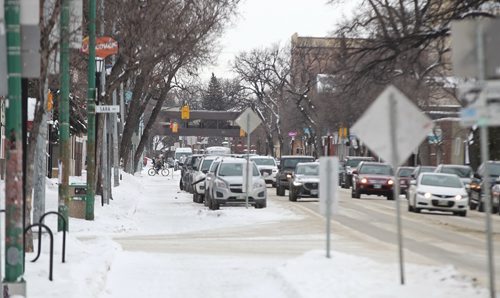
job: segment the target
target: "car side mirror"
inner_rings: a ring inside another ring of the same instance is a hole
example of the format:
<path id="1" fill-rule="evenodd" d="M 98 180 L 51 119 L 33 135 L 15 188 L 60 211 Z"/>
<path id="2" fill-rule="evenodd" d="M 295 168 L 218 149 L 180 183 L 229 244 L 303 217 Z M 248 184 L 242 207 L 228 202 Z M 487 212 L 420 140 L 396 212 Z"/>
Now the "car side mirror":
<path id="1" fill-rule="evenodd" d="M 206 174 L 208 173 L 208 170 L 202 170 L 203 173 Z"/>
<path id="2" fill-rule="evenodd" d="M 353 176 L 355 173 L 357 176 L 358 172 L 357 170 L 353 170 L 352 172 Z"/>
<path id="3" fill-rule="evenodd" d="M 277 165 L 277 167 L 280 171 L 281 169 L 281 165 Z"/>

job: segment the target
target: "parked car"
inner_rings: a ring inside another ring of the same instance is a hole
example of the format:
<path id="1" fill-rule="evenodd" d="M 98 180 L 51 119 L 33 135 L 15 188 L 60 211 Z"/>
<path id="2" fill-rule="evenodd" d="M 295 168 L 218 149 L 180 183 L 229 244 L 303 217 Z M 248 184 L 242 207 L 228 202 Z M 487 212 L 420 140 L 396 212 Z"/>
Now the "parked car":
<path id="1" fill-rule="evenodd" d="M 469 206 L 471 210 L 475 210 L 477 208 L 479 212 L 484 212 L 484 182 L 485 178 L 484 175 L 485 169 L 485 165 L 481 164 L 475 174 L 472 180 L 470 187 L 470 195 Z M 496 182 L 496 181 L 500 176 L 500 161 L 488 161 L 489 178 L 490 186 L 493 186 Z M 493 212 L 498 212 L 499 208 L 499 201 L 492 201 L 492 208 Z"/>
<path id="2" fill-rule="evenodd" d="M 464 184 L 466 190 L 470 190 L 470 184 L 472 180 L 473 176 L 473 171 L 471 167 L 467 165 L 461 165 L 445 164 L 441 164 L 436 168 L 435 172 L 438 173 L 443 173 L 456 174 Z"/>
<path id="3" fill-rule="evenodd" d="M 291 178 L 297 164 L 301 162 L 312 162 L 315 160 L 313 156 L 292 155 L 289 156 L 282 156 L 280 160 L 280 165 L 278 168 L 279 170 L 276 176 L 276 194 L 279 196 L 285 196 L 285 190 L 289 188 Z"/>
<path id="4" fill-rule="evenodd" d="M 215 159 L 217 159 L 217 156 L 206 156 L 201 159 L 197 171 L 193 173 L 193 202 L 198 203 L 203 203 L 204 199 L 205 191 L 205 184 L 204 182 L 209 169 Z"/>
<path id="5" fill-rule="evenodd" d="M 207 173 L 206 174 L 204 182 L 204 190 L 205 188 L 204 197 L 204 205 L 208 207 L 208 201 L 207 199 L 208 195 L 208 191 L 211 187 L 212 182 L 213 182 L 216 170 L 217 170 L 222 158 L 221 157 L 217 157 L 212 163 Z"/>
<path id="6" fill-rule="evenodd" d="M 392 167 L 389 164 L 373 162 L 363 161 L 358 165 L 357 169 L 353 171 L 353 183 L 351 193 L 351 198 L 360 198 L 361 194 L 384 196 L 389 200 L 393 200 L 393 193 L 394 175 Z"/>
<path id="7" fill-rule="evenodd" d="M 278 166 L 277 166 L 274 158 L 270 156 L 252 156 L 251 155 L 250 160 L 256 163 L 258 169 L 262 176 L 265 180 L 267 184 L 272 184 L 273 187 L 277 186 L 276 185 L 276 175 L 278 171 Z"/>
<path id="8" fill-rule="evenodd" d="M 397 170 L 396 176 L 397 176 L 399 181 L 400 187 L 400 194 L 407 196 L 407 191 L 411 180 L 411 175 L 413 172 L 415 168 L 413 167 L 399 167 Z"/>
<path id="9" fill-rule="evenodd" d="M 342 178 L 345 172 L 345 168 L 344 161 L 339 161 L 338 176 L 339 174 L 338 181 L 338 185 L 341 186 L 341 184 Z"/>
<path id="10" fill-rule="evenodd" d="M 193 184 L 192 186 L 193 179 L 193 175 L 198 169 L 199 163 L 203 155 L 199 154 L 193 154 L 187 158 L 183 166 L 183 171 L 181 171 L 182 176 L 181 180 L 181 184 L 182 184 L 181 190 L 184 190 L 190 193 L 193 193 Z"/>
<path id="11" fill-rule="evenodd" d="M 340 184 L 342 188 L 350 188 L 352 185 L 352 179 L 353 175 L 352 173 L 358 166 L 362 161 L 374 161 L 376 160 L 372 157 L 351 156 L 347 156 L 344 161 L 343 163 L 344 165 L 344 169 L 343 174 L 340 180 Z"/>
<path id="12" fill-rule="evenodd" d="M 457 175 L 440 173 L 431 173 L 427 172 L 421 174 L 417 177 L 416 181 L 412 181 L 409 191 L 408 210 L 411 212 L 419 213 L 423 209 L 431 211 L 436 210 L 453 212 L 454 215 L 467 216 L 468 196 L 464 185 Z"/>
<path id="13" fill-rule="evenodd" d="M 208 200 L 208 205 L 211 210 L 215 210 L 219 209 L 220 205 L 231 203 L 246 203 L 246 198 L 245 191 L 243 188 L 244 180 L 243 170 L 247 160 L 238 158 L 226 157 L 221 159 L 212 177 L 206 192 L 205 200 Z M 250 165 L 252 168 L 252 179 L 249 185 L 249 195 L 248 202 L 258 208 L 265 208 L 267 205 L 267 190 L 265 182 L 259 172 L 255 163 L 251 162 Z"/>
<path id="14" fill-rule="evenodd" d="M 422 166 L 420 165 L 416 167 L 415 168 L 412 174 L 411 175 L 411 180 L 416 180 L 421 173 L 434 172 L 436 168 L 435 166 Z"/>
<path id="15" fill-rule="evenodd" d="M 500 204 L 500 178 L 495 179 L 495 183 L 492 188 L 491 196 L 492 200 L 492 207 L 493 205 L 492 212 L 497 214 L 500 208 L 498 207 Z M 495 207 L 496 205 L 496 209 Z"/>
<path id="16" fill-rule="evenodd" d="M 319 195 L 319 162 L 307 162 L 305 163 L 299 163 L 297 164 L 291 179 L 289 189 L 289 201 L 297 201 L 297 199 L 304 197 L 310 197 L 317 198 Z"/>

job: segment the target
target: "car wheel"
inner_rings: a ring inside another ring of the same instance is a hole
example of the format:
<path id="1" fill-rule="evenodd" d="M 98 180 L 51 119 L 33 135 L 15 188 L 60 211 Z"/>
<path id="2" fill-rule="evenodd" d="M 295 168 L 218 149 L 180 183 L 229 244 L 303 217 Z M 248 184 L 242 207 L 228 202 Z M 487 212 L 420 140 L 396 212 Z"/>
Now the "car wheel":
<path id="1" fill-rule="evenodd" d="M 193 202 L 198 203 L 198 197 L 197 193 L 193 193 Z"/>
<path id="2" fill-rule="evenodd" d="M 279 196 L 284 196 L 285 194 L 285 190 L 284 186 L 278 185 L 276 189 L 276 195 Z"/>
<path id="3" fill-rule="evenodd" d="M 212 210 L 219 210 L 220 208 L 220 204 L 214 199 L 212 199 Z"/>
<path id="4" fill-rule="evenodd" d="M 180 190 L 184 190 L 183 184 L 182 181 L 182 177 L 179 183 L 179 186 Z"/>
<path id="5" fill-rule="evenodd" d="M 484 212 L 485 211 L 484 208 L 484 204 L 482 201 L 480 204 L 479 202 L 478 208 L 477 208 L 479 212 Z"/>
<path id="6" fill-rule="evenodd" d="M 266 208 L 267 206 L 267 201 L 265 201 L 261 203 L 255 203 L 255 208 L 258 209 Z"/>
<path id="7" fill-rule="evenodd" d="M 413 207 L 414 212 L 417 213 L 421 213 L 421 209 L 416 207 Z"/>
<path id="8" fill-rule="evenodd" d="M 469 201 L 469 209 L 472 210 L 476 210 L 477 208 L 477 204 L 472 201 Z"/>
<path id="9" fill-rule="evenodd" d="M 295 201 L 293 202 L 297 201 L 297 198 L 296 193 L 292 187 L 290 187 L 289 192 L 289 201 Z"/>
<path id="10" fill-rule="evenodd" d="M 394 198 L 393 194 L 389 194 L 388 196 L 387 194 L 387 200 L 394 200 Z"/>
<path id="11" fill-rule="evenodd" d="M 360 198 L 360 194 L 359 190 L 355 189 L 354 190 L 354 186 L 351 190 L 351 197 L 354 198 L 358 199 Z"/>
<path id="12" fill-rule="evenodd" d="M 409 202 L 408 203 L 408 212 L 413 212 L 414 211 L 412 206 L 411 206 Z"/>

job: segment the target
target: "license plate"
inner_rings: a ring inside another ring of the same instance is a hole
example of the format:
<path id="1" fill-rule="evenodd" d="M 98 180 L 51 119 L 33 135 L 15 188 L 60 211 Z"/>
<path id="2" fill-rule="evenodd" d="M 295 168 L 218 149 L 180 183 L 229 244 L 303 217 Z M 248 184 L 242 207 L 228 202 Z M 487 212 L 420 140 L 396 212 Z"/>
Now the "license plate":
<path id="1" fill-rule="evenodd" d="M 448 205 L 448 201 L 442 200 L 441 199 L 438 203 L 438 205 L 443 206 L 447 206 Z"/>
<path id="2" fill-rule="evenodd" d="M 374 188 L 377 189 L 381 189 L 382 185 L 381 187 L 381 184 L 374 184 Z"/>
<path id="3" fill-rule="evenodd" d="M 317 195 L 318 194 L 318 190 L 311 190 L 311 195 Z"/>
<path id="4" fill-rule="evenodd" d="M 269 176 L 269 173 L 265 172 L 263 174 L 264 178 L 265 177 Z"/>

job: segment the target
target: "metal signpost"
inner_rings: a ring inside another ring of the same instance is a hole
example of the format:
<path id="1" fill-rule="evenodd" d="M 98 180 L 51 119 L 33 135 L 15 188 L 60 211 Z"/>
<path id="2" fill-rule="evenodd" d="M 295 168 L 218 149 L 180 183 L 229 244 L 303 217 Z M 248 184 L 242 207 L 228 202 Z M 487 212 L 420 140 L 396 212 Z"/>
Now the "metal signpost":
<path id="1" fill-rule="evenodd" d="M 459 89 L 459 97 L 467 106 L 461 112 L 461 121 L 463 126 L 469 127 L 475 125 L 479 126 L 480 134 L 481 160 L 484 165 L 484 186 L 485 220 L 487 245 L 489 285 L 490 297 L 496 297 L 495 280 L 495 265 L 491 218 L 491 200 L 489 174 L 489 145 L 488 126 L 500 126 L 500 90 L 499 86 L 500 72 L 500 59 L 497 53 L 500 45 L 500 37 L 497 32 L 500 28 L 500 19 L 478 19 L 467 21 L 457 21 L 452 23 L 452 58 L 454 74 L 458 76 L 478 78 L 474 87 L 463 85 Z"/>
<path id="2" fill-rule="evenodd" d="M 337 214 L 338 210 L 338 195 L 337 191 L 338 181 L 338 172 L 339 164 L 338 157 L 321 157 L 320 160 L 319 170 L 320 178 L 319 188 L 320 202 L 320 213 L 326 217 L 326 257 L 330 259 L 330 251 L 331 219 L 332 214 Z"/>
<path id="3" fill-rule="evenodd" d="M 245 170 L 243 174 L 245 182 L 245 191 L 246 197 L 245 201 L 246 205 L 246 208 L 248 208 L 249 191 L 250 186 L 249 186 L 251 171 L 249 159 L 250 151 L 250 133 L 256 129 L 261 123 L 261 120 L 255 112 L 251 108 L 247 108 L 235 121 L 247 134 L 247 161 Z"/>
<path id="4" fill-rule="evenodd" d="M 380 94 L 374 102 L 354 125 L 351 130 L 374 152 L 384 160 L 390 162 L 394 170 L 400 165 L 404 163 L 414 150 L 427 136 L 432 129 L 433 124 L 431 119 L 424 115 L 418 107 L 414 104 L 400 91 L 395 87 L 390 85 Z M 397 179 L 394 179 L 393 195 L 395 200 L 396 208 L 400 272 L 400 280 L 401 284 L 405 284 L 404 268 L 402 225 L 400 210 L 399 185 Z M 412 119 L 412 121 L 407 121 L 407 119 Z"/>

